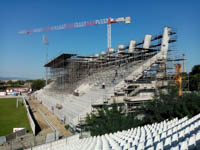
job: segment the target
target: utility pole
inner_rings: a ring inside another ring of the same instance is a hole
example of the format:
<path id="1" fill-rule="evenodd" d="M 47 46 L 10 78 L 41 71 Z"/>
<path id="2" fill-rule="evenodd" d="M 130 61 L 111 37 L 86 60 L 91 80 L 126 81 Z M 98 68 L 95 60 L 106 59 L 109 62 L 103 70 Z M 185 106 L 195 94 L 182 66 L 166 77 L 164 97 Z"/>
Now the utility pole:
<path id="1" fill-rule="evenodd" d="M 185 54 L 183 54 L 183 72 L 186 72 L 186 68 L 185 59 Z"/>

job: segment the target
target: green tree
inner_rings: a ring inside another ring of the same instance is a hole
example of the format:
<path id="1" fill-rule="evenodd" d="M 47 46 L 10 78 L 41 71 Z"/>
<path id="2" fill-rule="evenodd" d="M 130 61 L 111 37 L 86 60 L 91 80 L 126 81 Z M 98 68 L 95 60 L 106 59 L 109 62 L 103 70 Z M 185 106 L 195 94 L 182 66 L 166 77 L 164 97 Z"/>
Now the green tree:
<path id="1" fill-rule="evenodd" d="M 200 65 L 195 65 L 192 69 L 191 75 L 200 74 Z"/>
<path id="2" fill-rule="evenodd" d="M 147 124 L 151 124 L 156 122 L 160 122 L 167 119 L 170 120 L 177 117 L 182 118 L 186 116 L 191 117 L 199 113 L 200 113 L 200 93 L 195 92 L 189 93 L 185 93 L 181 96 L 178 96 L 176 88 L 172 87 L 168 87 L 168 90 L 164 92 L 160 91 L 155 92 L 155 96 L 154 96 L 153 100 L 148 101 L 139 107 L 136 108 L 134 112 L 125 114 L 121 106 L 114 103 L 110 108 L 106 104 L 102 109 L 98 109 L 97 113 L 88 114 L 86 118 L 87 128 L 91 133 L 92 136 L 96 135 L 100 135 L 108 133 L 111 133 L 119 131 L 137 127 L 138 126 L 142 126 Z"/>
<path id="3" fill-rule="evenodd" d="M 125 114 L 121 106 L 115 103 L 113 105 L 109 107 L 106 105 L 104 105 L 102 109 L 98 109 L 98 112 L 96 113 L 87 114 L 86 120 L 87 126 L 87 128 L 86 129 L 90 131 L 92 136 L 102 135 L 108 133 L 113 133 L 119 131 L 126 130 L 139 125 L 143 125 L 141 120 L 138 120 L 135 114 L 136 113 L 133 113 Z"/>
<path id="4" fill-rule="evenodd" d="M 89 115 L 88 113 L 86 119 L 87 124 L 87 128 L 91 133 L 91 135 L 100 135 L 108 133 L 112 133 L 123 129 L 123 125 L 125 121 L 126 116 L 125 115 L 122 111 L 122 106 L 121 108 L 118 104 L 114 103 L 111 107 L 106 106 L 108 105 L 103 106 L 103 108 L 102 109 L 98 109 L 98 113 L 96 114 L 93 113 Z"/>
<path id="5" fill-rule="evenodd" d="M 138 112 L 138 114 L 144 114 L 143 123 L 144 124 L 151 124 L 155 122 L 160 122 L 166 119 L 172 119 L 176 117 L 181 118 L 185 116 L 191 117 L 199 113 L 200 113 L 200 95 L 197 94 L 199 93 L 195 93 L 183 94 L 181 97 L 177 96 L 177 89 L 173 88 L 169 88 L 168 93 L 164 93 L 160 91 L 159 94 L 154 94 L 156 95 L 154 99 L 145 103 L 144 104 L 141 108 L 137 110 Z"/>
<path id="6" fill-rule="evenodd" d="M 195 65 L 192 69 L 192 71 L 190 73 L 189 83 L 189 87 L 191 91 L 200 91 L 200 65 Z"/>
<path id="7" fill-rule="evenodd" d="M 182 79 L 182 83 L 181 87 L 182 85 L 182 90 L 184 91 L 188 91 L 189 89 L 189 73 L 185 72 L 184 72 L 181 73 Z"/>
<path id="8" fill-rule="evenodd" d="M 39 80 L 41 79 L 37 80 L 34 80 L 31 85 L 32 90 L 34 91 L 39 90 L 45 86 L 45 80 Z"/>
<path id="9" fill-rule="evenodd" d="M 2 86 L 6 84 L 4 82 L 0 80 L 0 86 Z"/>
<path id="10" fill-rule="evenodd" d="M 12 86 L 13 85 L 13 81 L 11 80 L 10 79 L 7 83 L 7 85 Z"/>
<path id="11" fill-rule="evenodd" d="M 23 86 L 25 83 L 26 82 L 22 80 L 18 80 L 17 82 L 16 80 L 16 85 Z"/>
<path id="12" fill-rule="evenodd" d="M 193 74 L 195 75 L 190 75 L 189 81 L 189 85 L 191 86 L 189 86 L 191 91 L 200 91 L 200 74 Z"/>

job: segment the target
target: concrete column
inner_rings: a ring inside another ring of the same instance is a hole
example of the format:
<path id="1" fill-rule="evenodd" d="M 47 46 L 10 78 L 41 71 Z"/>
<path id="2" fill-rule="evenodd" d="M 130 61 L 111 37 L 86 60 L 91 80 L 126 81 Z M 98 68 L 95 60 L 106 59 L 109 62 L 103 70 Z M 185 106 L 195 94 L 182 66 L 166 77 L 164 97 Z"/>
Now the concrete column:
<path id="1" fill-rule="evenodd" d="M 135 47 L 136 41 L 135 40 L 131 40 L 129 46 L 128 53 L 134 53 L 135 51 Z"/>
<path id="2" fill-rule="evenodd" d="M 169 33 L 171 29 L 167 27 L 164 28 L 164 29 L 162 41 L 160 50 L 161 50 L 163 60 L 164 59 L 168 58 L 167 57 L 168 45 L 169 40 L 170 36 L 169 38 Z"/>
<path id="3" fill-rule="evenodd" d="M 152 35 L 147 34 L 146 36 L 145 34 L 144 45 L 143 43 L 143 48 L 149 48 L 150 47 L 151 39 Z"/>

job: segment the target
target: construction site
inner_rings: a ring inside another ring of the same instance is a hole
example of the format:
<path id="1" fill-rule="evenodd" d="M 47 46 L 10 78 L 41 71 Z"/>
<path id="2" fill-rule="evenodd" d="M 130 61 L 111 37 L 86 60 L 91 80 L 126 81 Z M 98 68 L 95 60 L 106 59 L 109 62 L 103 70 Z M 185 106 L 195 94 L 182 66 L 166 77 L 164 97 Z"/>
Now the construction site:
<path id="1" fill-rule="evenodd" d="M 128 25 L 132 22 L 130 17 L 115 18 L 117 19 L 110 18 L 76 23 L 24 31 L 18 32 L 21 34 L 29 34 L 34 32 L 38 32 L 76 28 L 105 24 L 107 25 L 107 49 L 93 55 L 84 56 L 74 53 L 62 53 L 49 60 L 46 52 L 46 63 L 44 64 L 45 70 L 46 86 L 40 90 L 33 93 L 31 96 L 24 99 L 30 107 L 34 117 L 41 130 L 39 134 L 36 131 L 36 126 L 33 122 L 32 127 L 34 135 L 27 138 L 27 142 L 26 148 L 46 143 L 51 145 L 51 142 L 56 141 L 61 137 L 65 145 L 66 136 L 69 141 L 75 139 L 84 138 L 82 133 L 83 129 L 82 127 L 86 124 L 85 119 L 87 114 L 96 113 L 98 109 L 104 106 L 111 106 L 115 103 L 119 104 L 122 108 L 125 114 L 132 112 L 139 106 L 145 102 L 153 99 L 156 91 L 160 91 L 167 92 L 167 88 L 171 84 L 175 85 L 178 89 L 178 95 L 181 96 L 183 91 L 188 85 L 187 81 L 183 81 L 181 76 L 182 72 L 186 72 L 185 65 L 185 55 L 175 56 L 177 36 L 176 30 L 170 27 L 165 26 L 162 31 L 158 31 L 159 34 L 152 35 L 148 34 L 144 35 L 144 40 L 139 41 L 133 40 L 127 41 L 128 45 L 121 43 L 114 49 L 111 45 L 111 24 L 123 22 Z M 43 40 L 48 49 L 48 38 L 44 36 Z M 64 129 L 66 125 L 69 126 L 70 132 Z M 41 145 L 41 149 L 43 149 L 45 145 Z M 20 145 L 16 139 L 16 144 Z M 55 148 L 59 147 L 59 143 Z M 48 85 L 48 81 L 51 81 Z M 87 137 L 90 135 L 84 135 Z"/>
<path id="2" fill-rule="evenodd" d="M 125 22 L 127 24 L 131 23 L 130 17 L 124 17 L 115 19 L 110 18 L 97 21 L 92 21 L 67 25 L 56 26 L 56 29 L 60 29 L 82 27 L 90 25 L 107 24 L 107 38 L 108 42 L 107 51 L 102 51 L 101 53 L 90 56 L 83 56 L 73 53 L 63 53 L 48 61 L 43 65 L 46 69 L 46 80 L 49 79 L 53 81 L 43 89 L 34 93 L 35 98 L 36 98 L 53 113 L 65 123 L 63 124 L 68 124 L 73 132 L 80 132 L 80 125 L 84 123 L 84 119 L 87 113 L 95 112 L 97 108 L 101 108 L 104 104 L 109 106 L 115 103 L 122 105 L 125 113 L 134 111 L 134 108 L 146 101 L 153 99 L 155 91 L 159 89 L 165 90 L 169 83 L 176 83 L 179 88 L 179 93 L 181 96 L 181 67 L 185 71 L 184 65 L 185 61 L 185 56 L 176 57 L 172 55 L 175 50 L 174 42 L 175 44 L 177 38 L 176 31 L 168 27 L 165 26 L 161 34 L 153 35 L 147 34 L 144 36 L 144 40 L 140 41 L 133 40 L 129 41 L 129 45 L 125 45 L 121 44 L 115 49 L 111 47 L 111 23 Z M 45 29 L 36 29 L 38 30 L 24 31 L 22 33 L 40 32 Z M 44 28 L 50 30 L 54 30 L 54 28 Z M 178 65 L 180 67 L 174 67 Z"/>

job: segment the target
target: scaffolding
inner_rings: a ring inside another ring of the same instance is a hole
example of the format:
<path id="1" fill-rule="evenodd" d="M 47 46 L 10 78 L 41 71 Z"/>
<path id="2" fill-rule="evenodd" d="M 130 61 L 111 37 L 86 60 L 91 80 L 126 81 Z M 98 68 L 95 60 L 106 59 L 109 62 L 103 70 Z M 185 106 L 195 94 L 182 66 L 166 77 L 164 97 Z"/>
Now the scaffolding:
<path id="1" fill-rule="evenodd" d="M 57 93 L 61 92 L 68 93 L 72 93 L 83 83 L 96 84 L 101 81 L 101 78 L 112 80 L 110 84 L 114 83 L 118 72 L 121 71 L 120 68 L 125 66 L 127 72 L 133 63 L 137 63 L 138 64 L 145 61 L 154 56 L 159 52 L 160 52 L 163 35 L 160 34 L 155 36 L 151 37 L 151 35 L 146 35 L 144 40 L 140 42 L 133 42 L 132 40 L 128 46 L 119 45 L 116 51 L 112 50 L 108 52 L 104 52 L 104 51 L 100 54 L 96 54 L 93 56 L 79 56 L 76 54 L 68 54 L 64 53 L 53 59 L 45 64 L 44 67 L 48 67 L 49 71 L 50 79 L 54 81 L 51 86 L 51 90 Z M 143 76 L 139 78 L 138 82 L 146 81 L 147 82 L 155 80 L 161 80 L 159 87 L 163 86 L 163 80 L 167 78 L 167 73 L 166 60 L 158 60 L 152 67 L 149 71 L 143 72 Z M 171 43 L 176 42 L 176 32 L 170 31 L 169 35 L 173 37 L 167 42 Z M 112 79 L 108 78 L 105 74 L 100 74 L 107 71 L 113 71 L 116 75 Z M 95 83 L 91 83 L 91 81 L 96 81 Z M 131 46 L 131 42 L 135 43 Z M 102 82 L 98 84 L 103 84 Z M 123 75 L 121 74 L 122 79 Z"/>
<path id="2" fill-rule="evenodd" d="M 176 32 L 165 26 L 163 34 L 152 36 L 148 34 L 145 37 L 143 41 L 137 41 L 131 40 L 129 44 L 125 45 L 119 45 L 115 51 L 111 48 L 109 52 L 102 51 L 101 54 L 96 54 L 92 56 L 80 56 L 76 54 L 71 54 L 63 53 L 45 64 L 44 66 L 49 68 L 50 79 L 53 80 L 44 90 L 38 92 L 38 95 L 50 108 L 58 104 L 62 105 L 62 109 L 57 112 L 58 116 L 62 117 L 69 113 L 69 117 L 67 120 L 73 124 L 78 124 L 78 118 L 88 112 L 94 111 L 91 109 L 101 107 L 105 104 L 111 106 L 115 99 L 115 102 L 124 106 L 126 112 L 134 111 L 134 108 L 148 100 L 152 100 L 154 95 L 153 95 L 156 90 L 161 90 L 165 91 L 169 83 L 174 83 L 175 78 L 174 71 L 174 64 L 186 59 L 183 57 L 175 57 L 171 54 L 175 51 L 173 45 L 176 41 Z M 68 107 L 72 105 L 75 107 Z"/>
<path id="3" fill-rule="evenodd" d="M 119 68 L 132 62 L 137 61 L 143 61 L 149 57 L 154 55 L 156 53 L 153 51 L 147 51 L 149 52 L 141 53 L 137 52 L 133 54 L 130 54 L 126 52 L 122 52 L 119 54 L 114 53 L 111 55 L 98 57 L 96 56 L 87 57 L 83 56 L 78 56 L 75 54 L 62 54 L 49 62 L 45 65 L 45 67 L 49 67 L 50 72 L 49 72 L 51 81 L 52 80 L 56 82 L 53 83 L 55 84 L 53 90 L 63 91 L 68 92 L 72 92 L 80 85 L 82 80 L 86 79 L 91 77 L 96 78 L 94 74 L 96 74 L 100 72 L 104 72 L 107 70 L 119 70 Z"/>

